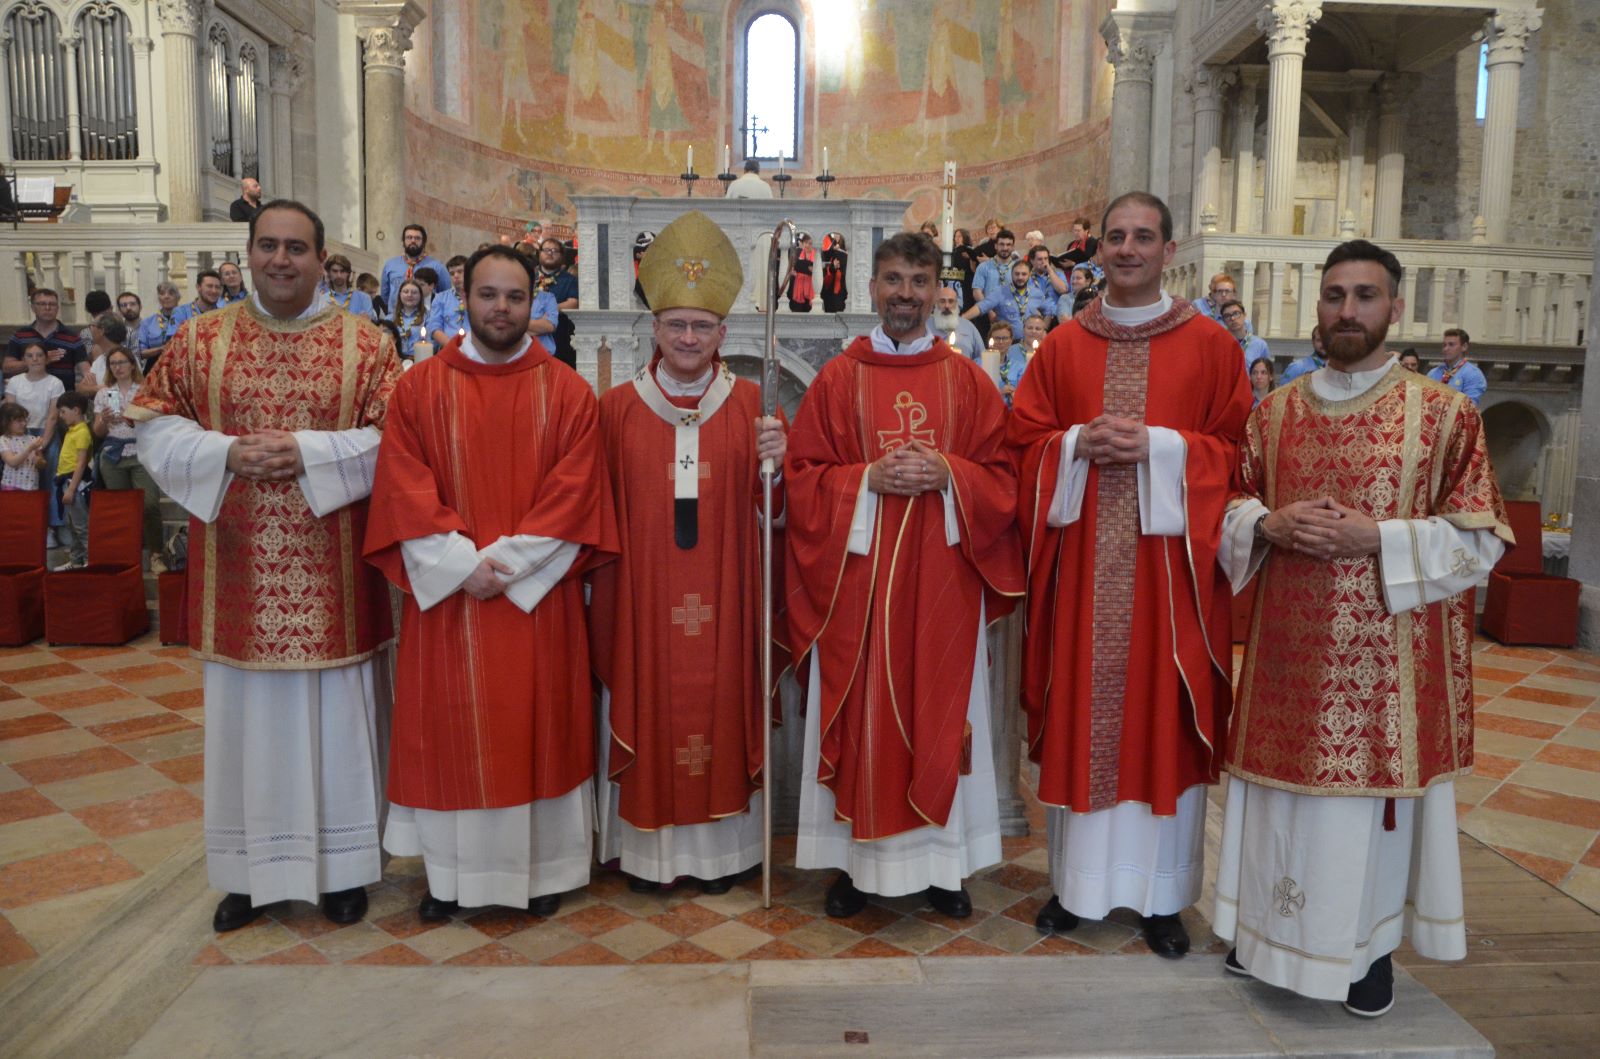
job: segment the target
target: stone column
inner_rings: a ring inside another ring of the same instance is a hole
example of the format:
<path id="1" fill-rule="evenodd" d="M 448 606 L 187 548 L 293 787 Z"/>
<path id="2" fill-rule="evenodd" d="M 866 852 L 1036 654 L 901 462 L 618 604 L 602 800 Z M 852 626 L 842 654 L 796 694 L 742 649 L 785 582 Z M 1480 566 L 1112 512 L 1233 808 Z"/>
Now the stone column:
<path id="1" fill-rule="evenodd" d="M 1403 106 L 1411 86 L 1411 78 L 1397 73 L 1385 74 L 1380 86 L 1374 209 L 1371 227 L 1372 238 L 1379 241 L 1398 239 L 1401 234 L 1401 214 L 1405 158 L 1403 142 Z"/>
<path id="2" fill-rule="evenodd" d="M 1577 472 L 1573 502 L 1573 530 L 1568 575 L 1582 582 L 1580 620 L 1579 647 L 1591 652 L 1600 650 L 1600 371 L 1585 370 L 1583 381 L 1581 415 L 1575 464 Z M 1594 305 L 1600 296 L 1600 232 L 1597 232 L 1589 304 Z M 1589 365 L 1600 364 L 1600 328 L 1591 328 L 1587 331 L 1587 356 Z"/>
<path id="3" fill-rule="evenodd" d="M 1346 193 L 1346 214 L 1353 222 L 1354 234 L 1359 235 L 1367 230 L 1364 220 L 1363 199 L 1367 133 L 1370 119 L 1369 105 L 1370 99 L 1367 90 L 1352 93 L 1348 135 L 1348 167 Z M 1341 227 L 1346 218 L 1340 218 Z"/>
<path id="4" fill-rule="evenodd" d="M 82 161 L 82 134 L 78 79 L 78 51 L 82 37 L 76 33 L 68 33 L 61 37 L 60 42 L 64 50 L 67 100 L 67 123 L 69 147 L 69 161 Z"/>
<path id="5" fill-rule="evenodd" d="M 201 178 L 199 144 L 199 88 L 196 63 L 203 9 L 202 0 L 158 0 L 157 11 L 161 23 L 166 74 L 167 141 L 168 212 L 172 222 L 197 222 L 201 220 Z"/>
<path id="6" fill-rule="evenodd" d="M 1201 219 L 1209 210 L 1213 213 L 1220 208 L 1221 182 L 1221 145 L 1220 138 L 1224 91 L 1236 78 L 1234 71 L 1201 64 L 1188 79 L 1186 87 L 1193 97 L 1194 117 L 1194 163 L 1191 211 L 1191 232 L 1202 231 Z"/>
<path id="7" fill-rule="evenodd" d="M 421 19 L 421 8 L 410 0 L 405 3 L 364 5 L 368 10 L 386 9 L 357 17 L 357 33 L 363 45 L 364 105 L 363 115 L 366 248 L 384 258 L 399 252 L 401 230 L 405 222 L 406 172 L 404 144 L 404 55 L 411 48 L 412 31 Z"/>
<path id="8" fill-rule="evenodd" d="M 1153 33 L 1130 31 L 1108 18 L 1100 30 L 1108 45 L 1108 60 L 1115 69 L 1112 109 L 1108 196 L 1113 198 L 1127 191 L 1148 189 L 1150 182 L 1153 73 L 1156 56 L 1164 43 L 1163 37 Z"/>
<path id="9" fill-rule="evenodd" d="M 1536 11 L 1499 12 L 1487 21 L 1485 33 L 1487 44 L 1487 100 L 1482 142 L 1479 212 L 1485 222 L 1488 242 L 1504 243 L 1508 233 L 1520 77 L 1525 59 L 1529 37 L 1540 28 L 1542 15 Z"/>
<path id="10" fill-rule="evenodd" d="M 12 126 L 9 95 L 9 85 L 6 90 L 0 92 L 0 163 L 9 163 L 13 160 L 12 139 L 11 132 Z M 12 68 L 12 55 L 14 48 L 12 37 L 0 28 L 0 69 L 8 70 Z"/>
<path id="11" fill-rule="evenodd" d="M 1239 70 L 1239 84 L 1236 95 L 1234 117 L 1234 201 L 1233 232 L 1247 234 L 1254 230 L 1253 209 L 1255 162 L 1255 127 L 1259 109 L 1259 88 L 1262 77 L 1261 71 L 1253 69 Z"/>
<path id="12" fill-rule="evenodd" d="M 292 132 L 292 100 L 304 80 L 306 65 L 290 48 L 274 45 L 269 47 L 269 91 L 271 99 L 271 117 L 272 173 L 262 173 L 267 198 L 294 198 Z"/>
<path id="13" fill-rule="evenodd" d="M 1264 228 L 1268 235 L 1292 234 L 1294 190 L 1296 174 L 1304 60 L 1310 27 L 1321 17 L 1321 0 L 1278 0 L 1257 16 L 1257 26 L 1266 35 L 1270 67 L 1265 181 Z"/>

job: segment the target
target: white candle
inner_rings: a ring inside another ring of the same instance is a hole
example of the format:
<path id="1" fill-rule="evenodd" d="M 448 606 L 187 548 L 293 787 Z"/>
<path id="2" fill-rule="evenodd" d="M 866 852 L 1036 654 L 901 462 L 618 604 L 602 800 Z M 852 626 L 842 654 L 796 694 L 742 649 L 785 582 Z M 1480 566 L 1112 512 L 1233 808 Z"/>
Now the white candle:
<path id="1" fill-rule="evenodd" d="M 687 148 L 686 156 L 686 171 L 691 173 L 694 171 L 693 166 L 693 149 L 692 145 Z"/>
<path id="2" fill-rule="evenodd" d="M 993 349 L 991 343 L 991 348 L 984 350 L 982 354 L 982 362 L 984 371 L 994 382 L 998 389 L 1001 385 L 1001 356 L 999 352 Z"/>
<path id="3" fill-rule="evenodd" d="M 1028 359 L 1030 363 L 1032 358 L 1037 352 L 1039 343 L 1037 339 L 1032 341 L 1031 347 L 1028 352 Z"/>
<path id="4" fill-rule="evenodd" d="M 724 144 L 724 161 L 722 169 L 723 172 L 731 172 L 731 144 Z"/>
<path id="5" fill-rule="evenodd" d="M 957 334 L 957 330 L 952 330 L 949 334 L 948 339 L 948 343 L 952 348 L 956 348 Z"/>
<path id="6" fill-rule="evenodd" d="M 822 153 L 822 169 L 824 174 L 828 173 L 829 168 L 828 157 L 829 159 L 828 148 L 824 145 Z"/>
<path id="7" fill-rule="evenodd" d="M 955 213 L 955 192 L 956 162 L 947 160 L 944 167 L 944 184 L 942 210 L 939 237 L 941 251 L 949 255 L 953 249 L 953 240 Z"/>

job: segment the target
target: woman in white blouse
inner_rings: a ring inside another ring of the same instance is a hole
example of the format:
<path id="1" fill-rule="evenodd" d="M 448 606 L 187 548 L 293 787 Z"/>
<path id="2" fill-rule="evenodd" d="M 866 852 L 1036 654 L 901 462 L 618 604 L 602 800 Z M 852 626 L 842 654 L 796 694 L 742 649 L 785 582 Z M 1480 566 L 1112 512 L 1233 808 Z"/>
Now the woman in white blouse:
<path id="1" fill-rule="evenodd" d="M 150 553 L 150 569 L 155 573 L 166 572 L 159 505 L 160 492 L 152 478 L 138 460 L 133 426 L 126 413 L 142 383 L 142 373 L 134 356 L 118 346 L 107 353 L 104 376 L 99 380 L 104 386 L 95 393 L 93 431 L 97 438 L 103 439 L 99 459 L 99 485 L 107 489 L 139 489 L 144 492 L 143 527 L 144 548 Z"/>

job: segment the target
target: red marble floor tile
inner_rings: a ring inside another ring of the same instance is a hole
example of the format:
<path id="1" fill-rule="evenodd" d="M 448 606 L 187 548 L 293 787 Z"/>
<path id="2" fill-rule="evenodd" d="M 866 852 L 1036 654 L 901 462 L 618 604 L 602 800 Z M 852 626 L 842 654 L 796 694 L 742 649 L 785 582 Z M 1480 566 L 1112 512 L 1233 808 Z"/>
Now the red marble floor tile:
<path id="1" fill-rule="evenodd" d="M 1597 696 L 1580 694 L 1523 685 L 1519 685 L 1508 689 L 1503 693 L 1503 697 L 1524 701 L 1573 708 L 1586 708 L 1595 704 Z"/>
<path id="2" fill-rule="evenodd" d="M 612 906 L 603 904 L 596 904 L 562 917 L 557 920 L 561 925 L 586 937 L 592 938 L 629 924 L 635 921 L 635 917 Z"/>
<path id="3" fill-rule="evenodd" d="M 416 906 L 377 920 L 373 924 L 396 938 L 403 939 L 411 938 L 443 926 L 444 922 L 425 922 L 420 919 Z"/>
<path id="4" fill-rule="evenodd" d="M 1003 915 L 1007 918 L 1032 926 L 1035 922 L 1038 914 L 1049 900 L 1047 898 L 1037 897 L 1028 897 L 1004 910 Z"/>
<path id="5" fill-rule="evenodd" d="M 892 958 L 913 956 L 913 953 L 875 938 L 869 937 L 835 954 L 835 958 Z"/>
<path id="6" fill-rule="evenodd" d="M 1580 715 L 1573 721 L 1576 726 L 1592 730 L 1600 730 L 1600 710 L 1592 709 Z"/>
<path id="7" fill-rule="evenodd" d="M 720 957 L 686 940 L 682 940 L 654 951 L 635 961 L 640 964 L 700 964 L 724 962 Z"/>
<path id="8" fill-rule="evenodd" d="M 41 901 L 85 891 L 140 876 L 137 868 L 105 845 L 97 844 L 40 856 L 0 866 L 0 908 L 7 909 L 21 907 Z"/>
<path id="9" fill-rule="evenodd" d="M 1542 668 L 1539 672 L 1541 676 L 1556 677 L 1594 683 L 1600 683 L 1600 670 L 1582 666 L 1554 664 Z"/>
<path id="10" fill-rule="evenodd" d="M 873 934 L 898 921 L 902 918 L 901 914 L 873 903 L 868 903 L 862 911 L 851 917 L 835 920 L 839 924 L 864 935 Z"/>
<path id="11" fill-rule="evenodd" d="M 1024 955 L 1098 955 L 1097 951 L 1060 935 L 1050 935 L 1041 938 L 1039 942 L 1024 950 Z"/>
<path id="12" fill-rule="evenodd" d="M 935 957 L 952 956 L 1000 956 L 1009 955 L 1003 950 L 966 936 L 960 936 L 931 951 L 926 955 Z"/>
<path id="13" fill-rule="evenodd" d="M 1474 693 L 1473 698 L 1473 705 L 1475 710 L 1484 706 L 1493 700 L 1494 696 Z"/>
<path id="14" fill-rule="evenodd" d="M 1483 650 L 1480 654 L 1489 657 L 1496 655 L 1536 661 L 1551 661 L 1559 657 L 1555 652 L 1541 648 L 1509 646 L 1502 644 L 1496 644 Z"/>
<path id="15" fill-rule="evenodd" d="M 615 953 L 595 943 L 589 942 L 542 961 L 542 966 L 590 966 L 627 964 L 627 960 Z"/>
<path id="16" fill-rule="evenodd" d="M 739 921 L 754 928 L 779 937 L 791 931 L 815 922 L 817 918 L 790 906 L 776 904 L 770 909 L 754 909 L 737 917 Z"/>
<path id="17" fill-rule="evenodd" d="M 0 741 L 27 737 L 72 728 L 71 723 L 53 713 L 45 712 L 0 720 Z"/>
<path id="18" fill-rule="evenodd" d="M 687 938 L 726 921 L 727 917 L 691 900 L 680 904 L 660 914 L 649 917 L 648 922 L 680 937 Z"/>
<path id="19" fill-rule="evenodd" d="M 984 880 L 1026 894 L 1050 885 L 1050 878 L 1048 874 L 1009 863 L 1005 863 L 981 875 Z"/>
<path id="20" fill-rule="evenodd" d="M 178 646 L 170 646 L 150 649 L 146 652 L 155 657 L 188 659 L 193 657 L 192 648 L 180 645 Z"/>
<path id="21" fill-rule="evenodd" d="M 461 966 L 509 967 L 531 966 L 533 961 L 497 942 L 490 943 L 448 959 L 444 963 L 448 965 Z"/>
<path id="22" fill-rule="evenodd" d="M 0 675 L 6 684 L 14 686 L 31 682 L 84 672 L 79 666 L 66 662 L 57 661 L 39 665 L 0 671 Z"/>
<path id="23" fill-rule="evenodd" d="M 128 667 L 101 671 L 99 675 L 104 679 L 113 683 L 124 685 L 165 677 L 185 675 L 191 671 L 168 662 L 162 661 L 129 666 Z"/>
<path id="24" fill-rule="evenodd" d="M 0 967 L 12 966 L 36 958 L 38 953 L 4 916 L 0 916 Z"/>
<path id="25" fill-rule="evenodd" d="M 743 959 L 751 961 L 762 960 L 799 960 L 820 958 L 816 954 L 793 945 L 780 939 L 776 939 L 745 954 Z"/>
<path id="26" fill-rule="evenodd" d="M 331 962 L 327 957 L 303 941 L 302 943 L 256 959 L 250 962 L 255 965 L 325 965 Z"/>
<path id="27" fill-rule="evenodd" d="M 403 943 L 396 942 L 383 948 L 346 961 L 347 965 L 378 966 L 424 966 L 432 963 L 429 959 Z"/>
<path id="28" fill-rule="evenodd" d="M 1540 749 L 1535 756 L 1535 760 L 1551 764 L 1587 771 L 1600 772 L 1600 751 L 1562 744 L 1551 743 Z"/>
<path id="29" fill-rule="evenodd" d="M 138 763 L 130 756 L 112 746 L 91 748 L 66 754 L 12 763 L 12 769 L 33 785 L 42 785 L 127 767 Z"/>
<path id="30" fill-rule="evenodd" d="M 202 967 L 211 966 L 232 966 L 234 961 L 224 953 L 214 944 L 207 943 L 197 954 L 191 962 L 192 966 Z"/>
<path id="31" fill-rule="evenodd" d="M 0 683 L 0 702 L 9 701 L 25 697 L 22 693 L 12 688 L 6 684 Z"/>
<path id="32" fill-rule="evenodd" d="M 138 653 L 136 647 L 125 645 L 119 646 L 64 646 L 51 648 L 51 653 L 64 660 L 73 661 L 118 655 Z"/>
<path id="33" fill-rule="evenodd" d="M 1480 728 L 1533 739 L 1548 740 L 1561 732 L 1564 726 L 1482 711 L 1478 711 L 1475 716 L 1475 723 Z"/>
<path id="34" fill-rule="evenodd" d="M 101 838 L 114 838 L 169 826 L 201 818 L 203 811 L 201 800 L 184 789 L 165 789 L 125 800 L 86 807 L 72 813 Z"/>
<path id="35" fill-rule="evenodd" d="M 531 915 L 524 909 L 515 909 L 503 907 L 494 907 L 475 913 L 465 921 L 481 933 L 497 941 L 543 921 L 538 917 Z"/>
<path id="36" fill-rule="evenodd" d="M 125 689 L 111 685 L 102 685 L 92 687 L 39 695 L 35 699 L 39 704 L 53 711 L 62 711 L 130 698 L 132 694 Z"/>
<path id="37" fill-rule="evenodd" d="M 117 743 L 197 728 L 194 723 L 173 713 L 163 713 L 136 717 L 100 725 L 90 726 L 87 730 L 108 742 Z"/>
<path id="38" fill-rule="evenodd" d="M 1558 887 L 1562 880 L 1571 871 L 1572 865 L 1556 859 L 1501 846 L 1493 847 L 1544 881 Z"/>
<path id="39" fill-rule="evenodd" d="M 344 929 L 341 925 L 333 923 L 323 914 L 318 906 L 293 903 L 269 913 L 274 920 L 301 938 L 308 941 Z"/>
<path id="40" fill-rule="evenodd" d="M 1500 669 L 1487 665 L 1482 665 L 1474 663 L 1473 674 L 1475 680 L 1481 680 L 1512 685 L 1517 684 L 1529 674 L 1519 670 Z"/>
<path id="41" fill-rule="evenodd" d="M 203 779 L 204 754 L 194 754 L 188 756 L 150 763 L 150 766 L 177 783 L 184 784 L 196 782 Z"/>
<path id="42" fill-rule="evenodd" d="M 963 918 L 957 918 L 946 916 L 931 908 L 923 908 L 914 913 L 915 918 L 934 925 L 942 927 L 956 933 L 963 933 L 990 917 L 991 913 L 974 906 L 970 915 Z"/>
<path id="43" fill-rule="evenodd" d="M 203 707 L 203 688 L 197 687 L 152 696 L 153 701 L 169 709 L 177 711 Z"/>
<path id="44" fill-rule="evenodd" d="M 60 811 L 59 807 L 32 788 L 23 788 L 10 792 L 0 793 L 0 825 L 53 814 Z"/>
<path id="45" fill-rule="evenodd" d="M 1482 802 L 1483 807 L 1600 831 L 1600 801 L 1596 801 L 1522 786 L 1514 783 L 1504 783 Z"/>
<path id="46" fill-rule="evenodd" d="M 1494 779 L 1503 779 L 1511 775 L 1523 763 L 1517 759 L 1481 752 L 1475 752 L 1473 770 L 1473 774 Z"/>

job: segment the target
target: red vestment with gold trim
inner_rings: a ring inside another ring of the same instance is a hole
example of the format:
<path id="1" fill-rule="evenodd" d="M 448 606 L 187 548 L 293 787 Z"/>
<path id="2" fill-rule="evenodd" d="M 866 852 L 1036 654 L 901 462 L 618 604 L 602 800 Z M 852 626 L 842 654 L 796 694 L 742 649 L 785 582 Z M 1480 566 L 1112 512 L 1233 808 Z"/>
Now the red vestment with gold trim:
<path id="1" fill-rule="evenodd" d="M 788 443 L 787 618 L 797 658 L 814 648 L 821 675 L 819 780 L 834 793 L 838 820 L 851 823 L 855 840 L 872 840 L 947 821 L 961 767 L 981 607 L 991 621 L 1009 612 L 1024 586 L 1016 524 L 1016 479 L 1004 446 L 1004 406 L 996 388 L 977 365 L 939 340 L 922 355 L 888 355 L 874 352 L 869 338 L 861 337 L 819 372 L 799 411 Z M 870 555 L 848 553 L 851 522 L 867 465 L 915 437 L 939 449 L 948 467 L 961 538 L 958 547 L 948 545 L 942 495 L 879 496 Z"/>
<path id="2" fill-rule="evenodd" d="M 1377 555 L 1327 561 L 1273 547 L 1256 577 L 1256 599 L 1227 756 L 1227 771 L 1255 783 L 1312 795 L 1420 796 L 1431 782 L 1469 772 L 1473 762 L 1472 592 L 1465 592 L 1393 616 L 1386 607 Z M 1368 391 L 1348 401 L 1325 401 L 1313 391 L 1309 374 L 1268 395 L 1250 418 L 1240 458 L 1241 496 L 1258 498 L 1271 508 L 1327 496 L 1376 520 L 1441 518 L 1461 530 L 1490 529 L 1511 540 L 1476 406 L 1465 394 L 1396 366 Z"/>
<path id="3" fill-rule="evenodd" d="M 365 556 L 405 592 L 397 666 L 388 787 L 390 801 L 413 808 L 446 811 L 511 807 L 567 793 L 594 774 L 594 723 L 581 571 L 594 550 L 615 554 L 595 397 L 586 382 L 535 344 L 516 361 L 491 366 L 465 357 L 458 335 L 435 356 L 406 372 L 395 391 L 376 473 Z M 456 531 L 481 549 L 504 536 L 537 536 L 572 542 L 584 547 L 562 580 L 527 614 L 502 594 L 482 601 L 460 590 L 422 612 L 411 595 L 401 548 L 402 541 Z"/>
<path id="4" fill-rule="evenodd" d="M 1040 763 L 1040 801 L 1083 814 L 1128 801 L 1146 803 L 1156 816 L 1174 816 L 1179 795 L 1198 783 L 1216 782 L 1230 705 L 1229 586 L 1215 559 L 1239 440 L 1252 401 L 1235 340 L 1181 298 L 1166 314 L 1140 327 L 1122 328 L 1104 317 L 1100 301 L 1047 336 L 1015 395 L 1008 439 L 1021 459 L 1019 518 L 1027 551 L 1029 594 L 1021 692 L 1031 758 Z M 1176 431 L 1184 442 L 1185 536 L 1142 536 L 1134 465 L 1090 465 L 1079 519 L 1063 527 L 1047 526 L 1047 513 L 1054 506 L 1066 432 L 1103 414 L 1118 415 Z"/>
<path id="5" fill-rule="evenodd" d="M 392 638 L 392 621 L 383 578 L 359 560 L 369 505 L 361 500 L 320 518 L 312 513 L 298 482 L 234 479 L 214 523 L 189 519 L 189 628 L 195 656 L 245 669 L 320 669 L 364 661 Z M 241 436 L 264 430 L 339 431 L 382 426 L 400 368 L 393 344 L 376 325 L 331 306 L 307 319 L 279 320 L 264 315 L 248 300 L 191 319 L 174 334 L 134 401 L 135 415 L 178 415 L 225 435 Z"/>

